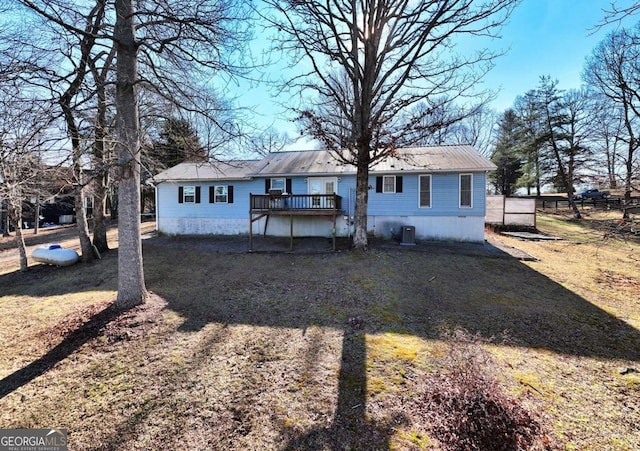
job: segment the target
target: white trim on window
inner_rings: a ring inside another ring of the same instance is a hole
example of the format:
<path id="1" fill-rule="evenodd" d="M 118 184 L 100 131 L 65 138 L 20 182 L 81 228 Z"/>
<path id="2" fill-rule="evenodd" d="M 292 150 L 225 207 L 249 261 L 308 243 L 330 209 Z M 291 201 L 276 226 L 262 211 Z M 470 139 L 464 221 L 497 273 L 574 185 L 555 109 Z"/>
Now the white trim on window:
<path id="1" fill-rule="evenodd" d="M 183 189 L 183 203 L 195 203 L 196 201 L 196 187 L 194 186 L 184 186 Z"/>
<path id="2" fill-rule="evenodd" d="M 429 174 L 421 174 L 418 176 L 419 180 L 418 201 L 418 208 L 432 208 L 432 176 Z M 428 195 L 427 203 L 423 205 L 423 182 L 424 183 L 423 179 L 428 179 L 427 185 L 427 189 L 424 193 Z"/>
<path id="3" fill-rule="evenodd" d="M 226 185 L 218 185 L 214 186 L 214 203 L 228 203 L 228 186 Z"/>
<path id="4" fill-rule="evenodd" d="M 459 174 L 459 208 L 473 208 L 473 174 Z"/>
<path id="5" fill-rule="evenodd" d="M 282 194 L 286 192 L 286 178 L 271 178 L 270 181 L 270 189 L 275 190 L 281 190 Z"/>
<path id="6" fill-rule="evenodd" d="M 396 176 L 394 175 L 386 175 L 382 176 L 382 193 L 396 193 Z M 393 189 L 387 189 L 388 187 L 387 186 L 388 180 L 391 180 L 390 186 L 391 184 L 392 188 Z"/>

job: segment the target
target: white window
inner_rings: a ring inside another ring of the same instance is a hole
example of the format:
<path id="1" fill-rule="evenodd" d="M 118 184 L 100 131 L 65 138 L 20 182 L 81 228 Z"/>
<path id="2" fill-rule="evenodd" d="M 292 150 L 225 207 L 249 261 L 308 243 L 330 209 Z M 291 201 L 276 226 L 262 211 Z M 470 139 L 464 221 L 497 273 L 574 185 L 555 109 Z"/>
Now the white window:
<path id="1" fill-rule="evenodd" d="M 431 208 L 431 175 L 419 175 L 419 208 Z"/>
<path id="2" fill-rule="evenodd" d="M 214 202 L 217 203 L 228 203 L 228 187 L 225 185 L 219 185 L 214 187 Z"/>
<path id="3" fill-rule="evenodd" d="M 382 192 L 385 193 L 395 193 L 396 191 L 396 176 L 383 176 L 383 188 Z"/>
<path id="4" fill-rule="evenodd" d="M 271 180 L 271 184 L 270 189 L 273 190 L 280 190 L 283 194 L 286 190 L 286 179 L 284 178 L 272 178 Z"/>
<path id="5" fill-rule="evenodd" d="M 460 200 L 460 208 L 472 208 L 472 174 L 460 174 L 459 184 Z"/>
<path id="6" fill-rule="evenodd" d="M 186 203 L 195 203 L 196 197 L 196 190 L 195 186 L 184 186 L 183 191 L 183 202 Z"/>

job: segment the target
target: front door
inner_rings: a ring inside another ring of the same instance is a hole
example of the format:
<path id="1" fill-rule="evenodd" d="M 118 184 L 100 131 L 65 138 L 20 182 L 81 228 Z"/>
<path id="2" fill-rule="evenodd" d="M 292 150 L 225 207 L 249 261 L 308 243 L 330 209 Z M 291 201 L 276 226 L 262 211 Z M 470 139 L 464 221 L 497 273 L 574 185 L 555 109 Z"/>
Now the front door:
<path id="1" fill-rule="evenodd" d="M 335 194 L 337 190 L 337 177 L 310 177 L 308 180 L 308 194 L 317 196 L 312 197 L 312 208 L 334 208 L 333 199 L 332 197 L 328 198 L 321 195 Z"/>

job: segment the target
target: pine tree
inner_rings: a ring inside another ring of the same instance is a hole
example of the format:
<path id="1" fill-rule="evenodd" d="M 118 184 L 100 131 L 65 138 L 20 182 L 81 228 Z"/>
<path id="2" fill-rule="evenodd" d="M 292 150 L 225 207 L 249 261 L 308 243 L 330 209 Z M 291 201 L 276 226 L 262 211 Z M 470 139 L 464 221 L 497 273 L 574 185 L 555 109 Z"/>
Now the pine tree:
<path id="1" fill-rule="evenodd" d="M 164 123 L 160 132 L 159 140 L 154 143 L 149 155 L 150 160 L 149 165 L 152 169 L 162 170 L 176 165 L 183 162 L 204 162 L 208 160 L 207 150 L 201 145 L 197 132 L 187 120 L 180 118 L 168 118 Z"/>
<path id="2" fill-rule="evenodd" d="M 495 148 L 492 154 L 491 159 L 497 167 L 496 171 L 492 175 L 492 182 L 497 193 L 508 196 L 513 195 L 516 188 L 516 184 L 522 173 L 522 163 L 519 155 L 518 138 L 518 119 L 513 109 L 508 109 L 503 114 L 498 124 L 497 138 Z"/>

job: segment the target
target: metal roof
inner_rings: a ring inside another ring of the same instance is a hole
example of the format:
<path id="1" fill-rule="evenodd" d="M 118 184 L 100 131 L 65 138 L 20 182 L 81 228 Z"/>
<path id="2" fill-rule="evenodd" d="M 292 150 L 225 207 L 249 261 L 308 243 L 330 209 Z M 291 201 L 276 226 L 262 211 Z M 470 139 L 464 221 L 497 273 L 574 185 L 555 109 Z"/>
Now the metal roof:
<path id="1" fill-rule="evenodd" d="M 233 160 L 229 161 L 201 162 L 196 163 L 188 162 L 181 163 L 158 174 L 153 178 L 155 182 L 174 181 L 215 180 L 235 180 L 250 179 L 252 174 L 259 170 L 262 165 L 262 160 Z"/>
<path id="2" fill-rule="evenodd" d="M 486 171 L 495 170 L 496 166 L 487 158 L 481 155 L 476 149 L 469 145 L 449 145 L 445 146 L 419 147 L 398 149 L 398 154 L 381 161 L 372 168 L 370 172 L 394 172 L 398 171 L 413 172 L 445 172 Z"/>
<path id="3" fill-rule="evenodd" d="M 294 151 L 273 153 L 269 155 L 263 160 L 264 164 L 262 168 L 256 175 L 264 176 L 281 175 L 309 175 L 355 173 L 355 167 L 351 165 L 347 165 L 341 162 L 334 156 L 332 152 L 325 150 L 313 150 L 311 151 Z"/>
<path id="4" fill-rule="evenodd" d="M 397 149 L 393 154 L 378 162 L 370 169 L 371 173 L 420 172 L 487 171 L 496 169 L 495 165 L 471 146 L 467 145 L 451 145 L 447 146 L 418 147 Z M 332 152 L 324 150 L 316 151 L 292 152 L 283 152 L 271 154 L 265 158 L 263 168 L 255 174 L 261 176 L 284 175 L 308 175 L 356 173 L 356 168 L 352 165 L 346 165 L 338 160 Z"/>
<path id="5" fill-rule="evenodd" d="M 155 182 L 197 180 L 230 180 L 249 179 L 253 177 L 356 174 L 355 166 L 342 163 L 336 157 L 333 152 L 325 150 L 313 150 L 311 151 L 294 151 L 273 153 L 260 160 L 243 160 L 208 163 L 183 163 L 162 172 L 154 177 Z M 371 167 L 370 173 L 439 172 L 469 172 L 488 171 L 496 169 L 495 165 L 471 146 L 467 145 L 449 145 L 445 146 L 417 147 L 397 149 L 394 153 Z"/>

